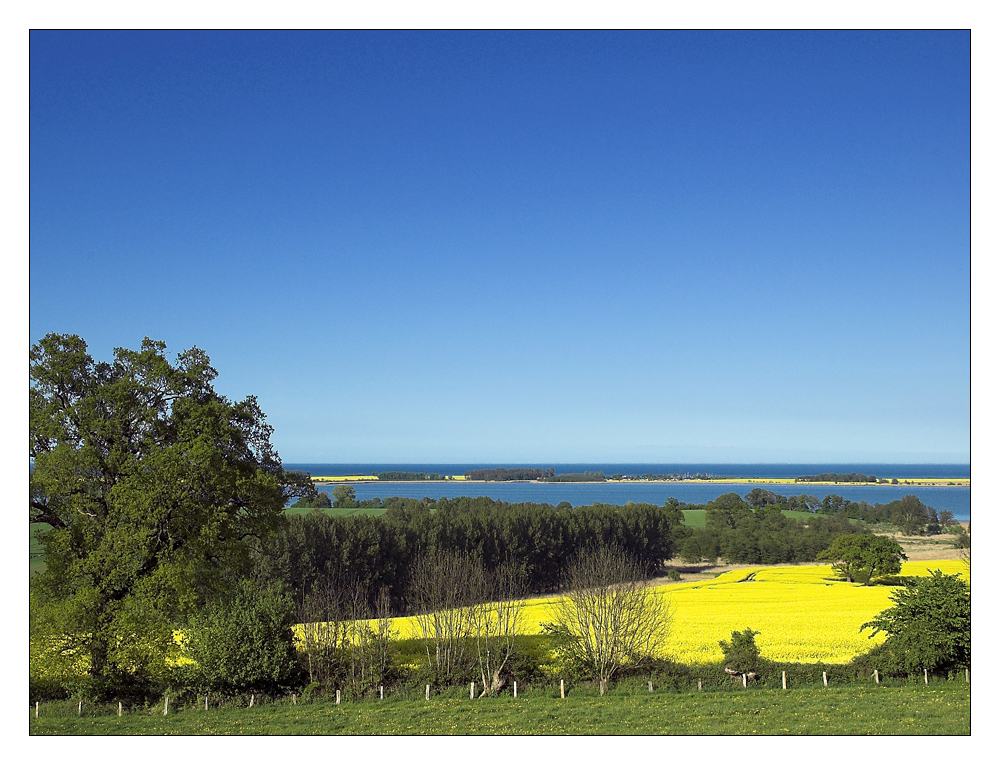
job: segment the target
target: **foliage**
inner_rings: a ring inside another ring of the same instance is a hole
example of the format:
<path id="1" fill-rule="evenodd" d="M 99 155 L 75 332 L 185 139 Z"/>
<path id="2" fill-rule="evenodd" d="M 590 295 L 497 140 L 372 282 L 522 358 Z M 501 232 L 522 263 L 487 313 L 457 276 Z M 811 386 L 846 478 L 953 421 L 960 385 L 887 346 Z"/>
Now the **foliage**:
<path id="1" fill-rule="evenodd" d="M 30 522 L 49 525 L 39 538 L 45 550 L 46 569 L 34 578 L 38 607 L 60 612 L 62 631 L 58 637 L 84 652 L 89 674 L 98 686 L 121 682 L 123 676 L 155 676 L 171 649 L 174 623 L 197 608 L 206 596 L 227 586 L 247 564 L 250 547 L 282 525 L 284 504 L 292 496 L 312 496 L 315 492 L 306 475 L 285 472 L 270 442 L 271 430 L 253 397 L 234 403 L 212 390 L 215 373 L 205 353 L 195 347 L 178 355 L 175 365 L 167 361 L 164 343 L 145 339 L 139 351 L 116 348 L 113 362 L 94 362 L 81 337 L 50 334 L 30 349 L 29 396 Z"/>
<path id="2" fill-rule="evenodd" d="M 971 660 L 971 587 L 958 574 L 946 575 L 936 569 L 929 576 L 910 579 L 904 588 L 896 591 L 890 596 L 894 605 L 861 626 L 861 630 L 872 629 L 871 637 L 883 631 L 887 636 L 877 655 L 885 671 L 917 672 L 925 668 L 931 671 L 946 671 L 969 667 Z"/>
<path id="3" fill-rule="evenodd" d="M 263 586 L 251 578 L 239 581 L 233 593 L 214 601 L 193 618 L 188 636 L 189 655 L 197 663 L 197 675 L 202 689 L 228 693 L 275 693 L 292 686 L 296 679 L 297 665 L 292 635 L 295 611 L 291 595 L 279 585 Z"/>
<path id="4" fill-rule="evenodd" d="M 553 622 L 544 626 L 550 634 L 562 640 L 558 651 L 569 663 L 587 667 L 592 678 L 601 684 L 602 694 L 606 686 L 625 665 L 660 653 L 667 634 L 670 613 L 665 594 L 650 587 L 642 579 L 642 566 L 624 552 L 604 547 L 582 551 L 567 567 L 564 585 L 565 595 L 552 604 Z"/>
<path id="5" fill-rule="evenodd" d="M 338 485 L 333 490 L 333 507 L 357 507 L 356 492 L 353 486 L 343 485 Z"/>
<path id="6" fill-rule="evenodd" d="M 859 582 L 867 586 L 877 578 L 899 573 L 901 569 L 901 561 L 907 558 L 899 544 L 885 536 L 866 534 L 849 534 L 837 537 L 829 547 L 817 556 L 817 560 L 831 562 L 833 570 L 851 582 Z"/>
<path id="7" fill-rule="evenodd" d="M 303 497 L 291 505 L 292 508 L 314 508 L 323 509 L 332 507 L 331 499 L 329 494 L 325 492 L 316 492 L 315 497 Z"/>
<path id="8" fill-rule="evenodd" d="M 734 671 L 739 674 L 749 674 L 758 672 L 761 656 L 760 650 L 755 641 L 755 636 L 761 633 L 748 627 L 744 631 L 732 631 L 731 641 L 720 640 L 719 645 L 723 652 L 726 668 Z"/>

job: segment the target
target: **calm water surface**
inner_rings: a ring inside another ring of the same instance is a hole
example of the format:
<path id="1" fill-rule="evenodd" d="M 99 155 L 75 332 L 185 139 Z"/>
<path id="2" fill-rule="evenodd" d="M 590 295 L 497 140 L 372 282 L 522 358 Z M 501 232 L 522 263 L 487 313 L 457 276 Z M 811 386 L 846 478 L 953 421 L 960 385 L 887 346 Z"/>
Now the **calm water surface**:
<path id="1" fill-rule="evenodd" d="M 557 504 L 564 501 L 576 506 L 595 503 L 622 504 L 629 501 L 662 505 L 670 496 L 686 503 L 705 503 L 731 491 L 743 496 L 757 486 L 784 495 L 809 494 L 821 499 L 828 494 L 836 494 L 849 500 L 883 504 L 913 493 L 928 506 L 952 512 L 958 521 L 971 521 L 971 489 L 966 487 L 866 486 L 828 486 L 749 484 L 700 484 L 631 482 L 596 484 L 575 484 L 451 482 L 360 482 L 353 484 L 358 500 L 397 496 L 417 499 L 468 496 L 485 496 L 501 501 Z M 969 465 L 592 465 L 555 465 L 556 473 L 602 470 L 607 476 L 615 473 L 634 474 L 707 473 L 711 475 L 742 475 L 765 478 L 791 477 L 828 472 L 855 472 L 885 477 L 913 478 L 920 477 L 970 477 Z M 461 474 L 471 469 L 496 465 L 324 465 L 287 464 L 287 468 L 308 470 L 312 475 L 370 474 L 374 472 L 397 470 L 443 474 Z M 333 486 L 320 488 L 330 494 Z"/>

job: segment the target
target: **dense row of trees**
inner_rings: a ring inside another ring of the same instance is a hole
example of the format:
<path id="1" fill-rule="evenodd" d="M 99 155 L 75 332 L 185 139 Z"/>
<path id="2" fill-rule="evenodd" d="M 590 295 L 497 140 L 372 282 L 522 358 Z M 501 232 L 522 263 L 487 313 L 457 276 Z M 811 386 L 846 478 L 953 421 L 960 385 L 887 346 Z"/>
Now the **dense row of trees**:
<path id="1" fill-rule="evenodd" d="M 491 469 L 477 469 L 466 472 L 465 477 L 470 480 L 489 481 L 513 481 L 536 480 L 554 476 L 555 472 L 553 468 L 542 469 L 538 468 L 493 468 Z"/>
<path id="2" fill-rule="evenodd" d="M 539 480 L 546 482 L 603 482 L 607 479 L 602 471 L 585 471 L 581 473 L 569 473 L 552 475 Z"/>
<path id="3" fill-rule="evenodd" d="M 266 551 L 257 556 L 257 571 L 266 580 L 284 582 L 295 592 L 306 596 L 320 581 L 341 576 L 346 570 L 367 593 L 388 592 L 395 612 L 407 611 L 408 578 L 414 561 L 427 553 L 448 552 L 463 554 L 491 574 L 503 566 L 514 566 L 528 591 L 549 592 L 559 587 L 562 563 L 592 544 L 613 545 L 635 559 L 647 576 L 677 551 L 678 543 L 688 533 L 680 507 L 643 504 L 578 506 L 525 503 L 512 504 L 483 497 L 433 500 L 396 498 L 384 501 L 384 515 L 330 516 L 320 513 L 289 517 L 287 525 L 275 533 Z"/>
<path id="4" fill-rule="evenodd" d="M 838 473 L 825 473 L 814 475 L 800 476 L 795 479 L 798 482 L 827 482 L 850 483 L 876 483 L 880 480 L 874 475 L 862 474 L 852 472 L 848 474 Z"/>

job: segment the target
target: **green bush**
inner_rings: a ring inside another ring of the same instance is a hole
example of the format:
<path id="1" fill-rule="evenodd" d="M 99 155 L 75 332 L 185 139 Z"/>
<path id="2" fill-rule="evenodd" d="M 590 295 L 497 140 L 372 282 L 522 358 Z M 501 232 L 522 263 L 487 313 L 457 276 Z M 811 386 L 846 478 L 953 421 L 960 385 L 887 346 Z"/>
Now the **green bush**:
<path id="1" fill-rule="evenodd" d="M 282 586 L 273 584 L 265 587 L 252 580 L 242 580 L 230 596 L 212 604 L 191 620 L 190 653 L 198 668 L 196 683 L 203 690 L 210 690 L 227 694 L 254 693 L 283 693 L 298 684 L 299 676 L 292 635 L 294 605 L 288 591 Z"/>

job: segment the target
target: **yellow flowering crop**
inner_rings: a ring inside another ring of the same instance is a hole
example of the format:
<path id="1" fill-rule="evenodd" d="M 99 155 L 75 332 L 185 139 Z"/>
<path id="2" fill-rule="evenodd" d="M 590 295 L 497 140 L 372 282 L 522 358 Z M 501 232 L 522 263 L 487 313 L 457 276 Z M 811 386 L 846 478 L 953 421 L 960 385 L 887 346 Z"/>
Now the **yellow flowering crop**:
<path id="1" fill-rule="evenodd" d="M 892 605 L 889 596 L 894 588 L 883 586 L 864 586 L 837 580 L 829 565 L 737 569 L 709 580 L 669 585 L 656 588 L 670 603 L 673 616 L 667 642 L 669 657 L 688 664 L 722 660 L 719 640 L 729 640 L 733 631 L 750 627 L 760 632 L 757 641 L 765 658 L 782 661 L 846 663 L 854 656 L 880 643 L 884 634 L 870 640 L 868 631 L 860 632 L 860 625 Z M 541 622 L 552 621 L 554 598 L 527 601 L 521 627 L 527 635 L 541 632 Z M 960 560 L 905 562 L 900 573 L 907 576 L 927 575 L 928 569 L 941 569 L 946 575 L 968 571 Z M 420 636 L 415 618 L 394 619 L 393 627 L 403 639 Z"/>

